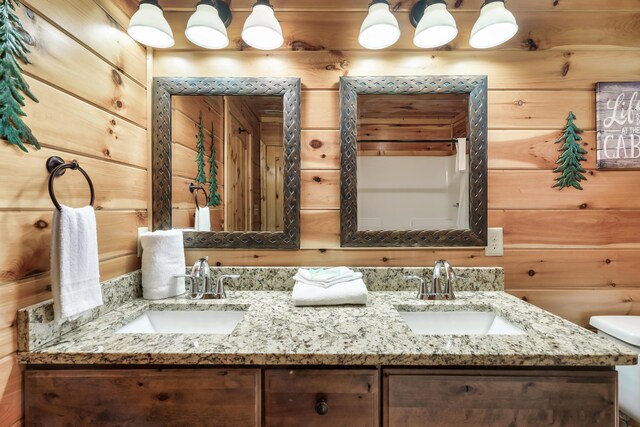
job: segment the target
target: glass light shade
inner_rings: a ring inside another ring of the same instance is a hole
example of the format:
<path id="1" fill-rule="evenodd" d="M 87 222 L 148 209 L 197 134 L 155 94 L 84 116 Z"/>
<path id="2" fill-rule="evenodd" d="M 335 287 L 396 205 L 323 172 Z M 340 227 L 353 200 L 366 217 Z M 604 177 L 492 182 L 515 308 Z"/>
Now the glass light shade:
<path id="1" fill-rule="evenodd" d="M 440 3 L 435 3 L 426 7 L 424 14 L 417 26 L 413 41 L 416 46 L 422 48 L 435 48 L 446 44 L 453 40 L 457 35 L 458 31 L 454 17 L 451 14 L 447 9 L 446 4 Z"/>
<path id="2" fill-rule="evenodd" d="M 496 1 L 483 6 L 480 12 L 480 16 L 476 22 L 472 30 L 470 40 L 470 45 L 475 48 L 483 49 L 497 46 L 511 39 L 518 32 L 518 27 L 514 15 L 506 9 L 503 1 Z"/>
<path id="3" fill-rule="evenodd" d="M 389 10 L 389 4 L 385 3 L 374 3 L 369 8 L 368 14 L 362 24 L 360 31 L 358 40 L 361 46 L 368 49 L 382 49 L 390 46 L 397 42 L 400 37 L 400 31 L 398 23 L 395 17 Z"/>
<path id="4" fill-rule="evenodd" d="M 129 35 L 135 40 L 144 45 L 155 48 L 168 48 L 174 45 L 174 40 L 172 30 L 163 15 L 162 9 L 157 5 L 149 3 L 140 3 L 138 11 L 132 16 L 127 30 Z"/>
<path id="5" fill-rule="evenodd" d="M 253 6 L 253 11 L 245 21 L 241 37 L 248 45 L 257 49 L 266 50 L 275 49 L 283 45 L 284 40 L 281 27 L 275 16 L 272 7 L 262 4 L 257 4 Z"/>
<path id="6" fill-rule="evenodd" d="M 207 4 L 201 4 L 196 7 L 196 10 L 189 20 L 185 32 L 186 37 L 193 43 L 201 47 L 212 49 L 220 49 L 226 47 L 229 43 L 226 28 L 220 17 L 216 8 Z"/>

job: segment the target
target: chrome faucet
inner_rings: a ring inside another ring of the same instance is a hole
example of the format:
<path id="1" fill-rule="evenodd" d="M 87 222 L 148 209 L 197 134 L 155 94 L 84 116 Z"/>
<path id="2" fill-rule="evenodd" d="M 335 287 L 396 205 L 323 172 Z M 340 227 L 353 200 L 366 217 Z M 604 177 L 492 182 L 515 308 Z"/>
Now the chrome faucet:
<path id="1" fill-rule="evenodd" d="M 435 263 L 433 274 L 432 286 L 430 290 L 424 278 L 415 275 L 403 277 L 408 280 L 417 280 L 420 284 L 417 296 L 418 299 L 427 300 L 451 300 L 455 299 L 453 287 L 456 276 L 449 262 L 445 260 L 440 260 Z M 444 288 L 442 285 L 444 281 Z"/>
<path id="2" fill-rule="evenodd" d="M 208 256 L 200 259 L 192 266 L 191 274 L 187 277 L 190 281 L 190 285 L 188 293 L 189 298 L 194 299 L 202 299 L 204 295 L 210 288 L 211 279 L 209 266 Z"/>
<path id="3" fill-rule="evenodd" d="M 198 260 L 193 266 L 190 275 L 180 275 L 175 277 L 183 277 L 189 281 L 189 286 L 187 292 L 187 297 L 191 299 L 221 299 L 226 298 L 226 292 L 224 286 L 224 280 L 228 278 L 236 279 L 240 277 L 239 275 L 233 275 L 229 274 L 220 276 L 216 281 L 215 289 L 213 286 L 213 281 L 207 256 Z"/>
<path id="4" fill-rule="evenodd" d="M 445 299 L 453 300 L 455 297 L 453 289 L 453 284 L 456 278 L 456 276 L 449 262 L 445 260 L 440 260 L 435 263 L 433 274 L 433 281 L 432 290 L 437 295 L 444 295 Z M 440 282 L 444 279 L 445 285 L 443 290 Z"/>

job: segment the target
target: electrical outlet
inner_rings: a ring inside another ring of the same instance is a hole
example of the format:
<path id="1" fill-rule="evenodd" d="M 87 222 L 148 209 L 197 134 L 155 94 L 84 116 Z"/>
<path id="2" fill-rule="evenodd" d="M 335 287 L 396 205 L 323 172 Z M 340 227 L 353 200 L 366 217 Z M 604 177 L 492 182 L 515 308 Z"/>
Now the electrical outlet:
<path id="1" fill-rule="evenodd" d="M 503 228 L 488 228 L 488 243 L 485 249 L 485 256 L 504 256 L 503 239 Z"/>
<path id="2" fill-rule="evenodd" d="M 142 255 L 142 248 L 140 238 L 142 235 L 148 232 L 148 227 L 138 227 L 137 240 L 137 257 L 141 257 Z"/>

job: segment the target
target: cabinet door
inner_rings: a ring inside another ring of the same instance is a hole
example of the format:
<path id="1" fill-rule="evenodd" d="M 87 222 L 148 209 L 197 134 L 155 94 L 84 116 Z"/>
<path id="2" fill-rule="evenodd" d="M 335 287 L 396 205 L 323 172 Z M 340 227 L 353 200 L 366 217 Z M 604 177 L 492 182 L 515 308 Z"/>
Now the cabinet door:
<path id="1" fill-rule="evenodd" d="M 27 426 L 194 426 L 259 426 L 261 413 L 260 402 L 261 376 L 259 369 L 187 369 L 181 370 L 121 369 L 115 370 L 59 370 L 29 371 L 25 372 L 25 418 Z"/>
<path id="2" fill-rule="evenodd" d="M 299 427 L 330 426 L 335 427 L 341 426 L 350 427 L 379 426 L 379 413 L 378 370 L 342 370 L 266 369 L 265 374 L 265 426 L 292 426 Z"/>
<path id="3" fill-rule="evenodd" d="M 390 369 L 383 372 L 383 417 L 385 426 L 393 427 L 404 426 L 437 427 L 500 426 L 537 427 L 541 426 L 586 427 L 615 426 L 617 421 L 616 371 L 515 371 L 477 370 L 473 371 L 413 370 Z"/>

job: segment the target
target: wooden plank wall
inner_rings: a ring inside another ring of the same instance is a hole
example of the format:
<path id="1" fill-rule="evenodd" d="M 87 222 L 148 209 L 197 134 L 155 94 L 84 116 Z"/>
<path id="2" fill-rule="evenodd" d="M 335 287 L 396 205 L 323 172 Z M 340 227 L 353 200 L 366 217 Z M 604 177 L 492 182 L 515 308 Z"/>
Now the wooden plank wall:
<path id="1" fill-rule="evenodd" d="M 58 155 L 67 160 L 76 159 L 90 176 L 95 186 L 101 280 L 111 278 L 139 268 L 136 252 L 137 226 L 147 226 L 147 191 L 146 96 L 147 77 L 145 49 L 131 40 L 124 30 L 130 11 L 122 2 L 107 0 L 24 0 L 17 13 L 32 38 L 30 44 L 32 65 L 24 67 L 27 80 L 40 103 L 29 102 L 25 110 L 27 123 L 39 139 L 43 149 L 25 154 L 1 141 L 4 165 L 0 173 L 0 334 L 0 426 L 20 425 L 22 417 L 22 376 L 15 354 L 16 346 L 15 318 L 17 309 L 50 298 L 49 265 L 49 245 L 53 206 L 47 190 L 48 176 L 44 163 L 49 156 Z M 59 202 L 73 206 L 81 206 L 89 202 L 88 186 L 79 173 L 71 171 L 55 181 L 55 192 Z"/>
<path id="2" fill-rule="evenodd" d="M 637 272 L 640 267 L 640 198 L 634 196 L 636 186 L 640 184 L 640 171 L 607 172 L 595 170 L 595 82 L 637 80 L 640 76 L 640 3 L 636 0 L 571 0 L 512 0 L 507 3 L 521 25 L 517 36 L 500 48 L 484 51 L 469 49 L 468 37 L 482 0 L 449 2 L 461 33 L 455 41 L 440 50 L 418 50 L 411 44 L 413 30 L 408 21 L 408 11 L 414 2 L 395 2 L 403 36 L 396 45 L 383 51 L 365 51 L 358 46 L 357 33 L 366 12 L 367 2 L 351 0 L 280 0 L 273 3 L 287 42 L 278 51 L 260 52 L 241 45 L 239 32 L 253 0 L 233 0 L 234 18 L 229 28 L 230 48 L 218 52 L 202 51 L 190 44 L 178 29 L 183 28 L 193 5 L 184 0 L 165 0 L 163 4 L 176 34 L 176 48 L 154 54 L 154 74 L 158 76 L 286 76 L 302 78 L 302 249 L 298 251 L 214 250 L 187 251 L 188 263 L 206 253 L 215 264 L 232 265 L 430 265 L 439 258 L 447 258 L 455 265 L 480 266 L 497 265 L 505 267 L 507 291 L 583 325 L 595 314 L 640 314 L 640 282 Z M 504 228 L 505 256 L 486 258 L 480 249 L 449 250 L 345 249 L 339 248 L 339 192 L 338 77 L 349 75 L 436 75 L 443 74 L 472 74 L 489 75 L 489 225 Z M 554 144 L 570 110 L 576 113 L 578 125 L 584 129 L 585 148 L 589 151 L 585 191 L 551 189 L 558 146 Z"/>
<path id="3" fill-rule="evenodd" d="M 205 175 L 209 178 L 211 152 L 211 131 L 213 127 L 216 154 L 218 191 L 222 196 L 224 192 L 224 176 L 223 172 L 224 146 L 224 114 L 223 97 L 197 97 L 175 96 L 172 100 L 172 169 L 173 173 L 172 182 L 172 218 L 173 226 L 177 228 L 189 228 L 194 226 L 195 216 L 195 205 L 194 196 L 189 191 L 189 184 L 193 182 L 197 174 L 197 165 L 195 161 L 197 153 L 197 140 L 199 117 L 202 112 L 204 133 L 205 161 Z M 216 231 L 224 230 L 223 225 L 224 216 L 223 205 L 214 208 L 210 207 L 211 230 Z M 201 192 L 198 198 L 201 207 L 205 203 Z M 203 186 L 209 195 L 209 184 L 208 180 Z"/>

